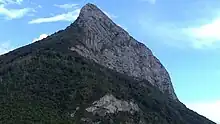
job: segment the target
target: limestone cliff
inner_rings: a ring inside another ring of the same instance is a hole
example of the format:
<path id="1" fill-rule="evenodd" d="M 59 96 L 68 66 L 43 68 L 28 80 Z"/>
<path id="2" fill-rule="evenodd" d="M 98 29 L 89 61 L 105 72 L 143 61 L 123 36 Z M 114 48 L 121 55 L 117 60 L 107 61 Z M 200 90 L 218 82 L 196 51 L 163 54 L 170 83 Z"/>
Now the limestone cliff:
<path id="1" fill-rule="evenodd" d="M 81 55 L 88 58 L 93 60 L 98 63 L 111 69 L 113 69 L 121 73 L 128 74 L 126 75 L 137 77 L 148 80 L 151 84 L 159 88 L 163 92 L 165 92 L 169 94 L 172 99 L 177 99 L 171 81 L 170 77 L 168 73 L 164 67 L 156 57 L 152 54 L 151 50 L 144 45 L 144 44 L 137 41 L 124 30 L 118 26 L 98 8 L 92 4 L 87 4 L 82 8 L 79 16 L 74 24 L 81 28 L 84 32 L 84 36 L 80 44 L 71 47 L 70 49 L 77 52 Z"/>
<path id="2" fill-rule="evenodd" d="M 0 56 L 0 118 L 0 124 L 27 124 L 31 123 L 46 124 L 215 124 L 215 123 L 189 109 L 177 99 L 172 87 L 169 75 L 159 61 L 145 45 L 136 41 L 125 31 L 116 25 L 95 6 L 88 3 L 82 10 L 78 19 L 64 30 L 59 31 L 51 35 L 44 39 L 22 47 Z M 167 92 L 171 95 L 169 96 L 159 91 Z M 157 86 L 155 87 L 149 84 Z"/>

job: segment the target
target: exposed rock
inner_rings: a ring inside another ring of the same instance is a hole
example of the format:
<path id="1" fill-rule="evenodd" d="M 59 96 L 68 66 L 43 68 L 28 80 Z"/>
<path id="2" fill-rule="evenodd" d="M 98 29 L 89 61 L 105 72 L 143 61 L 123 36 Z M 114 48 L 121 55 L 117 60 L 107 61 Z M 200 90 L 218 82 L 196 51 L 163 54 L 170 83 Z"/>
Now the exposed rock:
<path id="1" fill-rule="evenodd" d="M 156 86 L 163 92 L 170 94 L 170 98 L 177 99 L 171 81 L 169 74 L 160 62 L 144 44 L 137 41 L 127 33 L 127 32 L 117 25 L 99 9 L 93 4 L 88 4 L 83 7 L 78 18 L 74 24 L 75 24 L 82 29 L 84 33 L 83 40 L 81 41 L 81 45 L 72 46 L 70 49 L 77 52 L 83 56 L 89 58 L 102 65 L 115 70 L 121 73 L 124 73 L 130 76 L 138 77 L 144 79 L 148 80 L 151 84 Z"/>
<path id="2" fill-rule="evenodd" d="M 92 112 L 94 115 L 97 114 L 100 116 L 105 116 L 107 114 L 112 114 L 120 112 L 128 112 L 132 114 L 134 114 L 134 113 L 139 111 L 139 109 L 138 105 L 132 102 L 123 101 L 115 98 L 113 95 L 105 95 L 105 96 L 100 99 L 100 100 L 93 102 L 93 105 L 90 107 L 85 109 L 87 110 L 85 111 Z"/>
<path id="3" fill-rule="evenodd" d="M 110 57 L 110 60 L 97 57 L 102 56 L 101 52 L 93 50 L 99 50 L 99 48 L 92 49 L 89 45 L 85 45 L 83 38 L 91 38 L 84 34 L 83 29 L 78 26 L 79 20 L 70 25 L 67 29 L 54 34 L 41 41 L 35 42 L 31 44 L 12 51 L 0 57 L 0 96 L 1 100 L 0 105 L 0 124 L 6 124 L 19 123 L 27 124 L 31 123 L 52 124 L 64 124 L 68 123 L 87 124 L 146 124 L 216 124 L 204 117 L 190 110 L 183 104 L 168 98 L 167 95 L 161 93 L 158 88 L 153 87 L 144 81 L 121 74 L 99 65 L 80 55 L 76 52 L 72 52 L 68 48 L 73 47 L 73 50 L 81 52 L 89 58 L 90 57 L 97 62 L 106 62 L 110 61 L 112 65 L 108 67 L 118 67 L 118 69 L 130 69 L 130 64 L 135 63 L 134 56 L 129 56 L 130 58 L 123 57 L 122 55 L 133 54 L 139 56 L 138 51 L 142 48 L 132 49 L 135 44 L 139 44 L 143 47 L 140 43 L 130 42 L 126 46 L 127 42 L 120 43 L 122 40 L 107 40 L 112 42 L 103 46 L 101 50 L 106 57 Z M 148 50 L 143 48 L 148 54 L 140 54 L 146 58 L 147 68 L 152 70 L 154 66 L 150 64 L 150 58 L 153 58 Z M 140 69 L 131 74 L 138 76 Z M 119 58 L 117 58 L 115 51 L 118 51 Z M 103 35 L 99 34 L 96 39 L 100 38 Z M 130 54 L 128 50 L 134 50 Z M 104 28 L 108 31 L 113 29 Z M 107 38 L 104 31 L 103 36 Z M 140 68 L 135 66 L 131 68 Z M 79 51 L 82 49 L 87 51 Z M 119 62 L 115 61 L 115 57 Z M 101 44 L 106 43 L 101 41 Z M 105 50 L 108 53 L 104 54 Z M 152 71 L 153 75 L 156 72 Z M 91 35 L 95 37 L 96 35 Z"/>

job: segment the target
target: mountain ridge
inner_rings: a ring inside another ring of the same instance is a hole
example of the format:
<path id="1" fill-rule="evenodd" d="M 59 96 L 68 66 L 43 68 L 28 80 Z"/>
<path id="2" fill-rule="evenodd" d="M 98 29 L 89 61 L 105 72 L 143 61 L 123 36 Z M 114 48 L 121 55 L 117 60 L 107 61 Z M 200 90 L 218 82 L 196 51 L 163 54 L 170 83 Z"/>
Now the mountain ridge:
<path id="1" fill-rule="evenodd" d="M 82 47 L 94 52 L 89 55 L 96 54 L 96 48 L 100 46 L 92 47 L 86 44 L 92 44 L 92 38 L 86 42 L 82 41 L 88 36 L 86 35 L 97 37 L 86 32 L 88 29 L 82 25 L 86 25 L 78 19 L 64 30 L 59 31 L 44 39 L 17 49 L 1 56 L 0 57 L 0 98 L 2 99 L 0 102 L 0 123 L 31 123 L 35 124 L 40 123 L 45 124 L 49 123 L 60 124 L 64 123 L 71 124 L 86 124 L 109 123 L 143 124 L 147 123 L 156 124 L 213 124 L 215 123 L 202 116 L 188 109 L 185 105 L 178 101 L 170 99 L 170 94 L 162 93 L 157 86 L 153 85 L 149 80 L 136 77 L 130 76 L 125 73 L 121 73 L 116 70 L 101 64 L 93 59 L 83 56 L 78 50 Z M 133 43 L 137 42 L 128 42 L 128 45 Z M 74 48 L 78 45 L 81 47 Z M 143 47 L 142 43 L 139 47 Z M 107 37 L 108 35 L 102 34 Z"/>
<path id="2" fill-rule="evenodd" d="M 131 36 L 125 30 L 118 26 L 106 15 L 96 6 L 92 4 L 86 4 L 82 9 L 79 16 L 73 24 L 77 24 L 78 26 L 82 28 L 85 33 L 84 36 L 86 36 L 82 40 L 83 45 L 78 45 L 71 48 L 71 49 L 76 51 L 83 56 L 87 57 L 91 59 L 104 66 L 114 69 L 119 72 L 127 74 L 127 75 L 149 80 L 150 84 L 157 86 L 162 92 L 167 93 L 174 99 L 178 99 L 174 91 L 169 74 L 168 73 L 165 68 L 156 57 L 152 54 L 151 50 L 142 43 L 141 43 L 136 40 Z"/>

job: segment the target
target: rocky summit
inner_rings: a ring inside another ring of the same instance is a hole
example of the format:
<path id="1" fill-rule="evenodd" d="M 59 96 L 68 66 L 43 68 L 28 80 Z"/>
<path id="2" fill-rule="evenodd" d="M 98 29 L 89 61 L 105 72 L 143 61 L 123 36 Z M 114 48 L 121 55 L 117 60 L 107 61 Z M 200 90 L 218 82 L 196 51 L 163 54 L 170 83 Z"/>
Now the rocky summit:
<path id="1" fill-rule="evenodd" d="M 84 33 L 84 37 L 81 42 L 83 44 L 71 47 L 71 50 L 76 51 L 81 55 L 93 60 L 98 63 L 104 66 L 117 71 L 124 74 L 148 80 L 151 84 L 159 88 L 163 92 L 169 94 L 172 99 L 178 99 L 174 91 L 169 74 L 164 67 L 156 57 L 152 54 L 151 50 L 144 45 L 144 44 L 137 41 L 132 37 L 124 30 L 118 26 L 108 17 L 99 9 L 93 4 L 88 4 L 83 7 L 78 18 L 75 23 L 77 25 L 82 28 Z"/>
<path id="2" fill-rule="evenodd" d="M 137 41 L 133 38 L 124 30 L 118 26 L 99 9 L 94 4 L 87 4 L 82 9 L 78 18 L 69 26 L 65 30 L 61 30 L 44 39 L 22 47 L 0 56 L 0 124 L 215 124 L 215 123 L 189 109 L 176 98 L 169 75 L 166 70 L 159 61 L 145 45 Z"/>

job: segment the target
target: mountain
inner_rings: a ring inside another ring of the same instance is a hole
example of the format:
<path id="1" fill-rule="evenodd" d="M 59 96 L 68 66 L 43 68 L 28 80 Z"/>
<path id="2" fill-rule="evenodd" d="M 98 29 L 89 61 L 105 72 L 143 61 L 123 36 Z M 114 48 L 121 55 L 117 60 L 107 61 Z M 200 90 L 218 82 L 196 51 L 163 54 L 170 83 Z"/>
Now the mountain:
<path id="1" fill-rule="evenodd" d="M 61 30 L 44 39 L 17 49 L 1 56 L 0 57 L 0 123 L 5 124 L 79 124 L 117 124 L 121 123 L 126 124 L 215 124 L 215 123 L 200 115 L 190 110 L 183 104 L 179 101 L 174 92 L 169 75 L 166 70 L 160 62 L 145 45 L 137 41 L 133 38 L 124 30 L 118 26 L 93 4 L 88 4 L 83 7 L 77 20 L 70 25 L 65 30 Z"/>
<path id="2" fill-rule="evenodd" d="M 99 9 L 95 6 L 91 4 L 87 4 L 81 11 L 79 17 L 74 24 L 82 28 L 83 32 L 83 39 L 81 39 L 81 44 L 71 47 L 71 50 L 78 52 L 79 54 L 92 60 L 104 66 L 117 71 L 124 74 L 148 80 L 152 84 L 159 88 L 161 91 L 169 94 L 172 99 L 177 99 L 168 73 L 161 63 L 159 61 L 145 45 L 137 41 L 132 37 L 124 30 L 118 26 L 111 20 Z"/>

